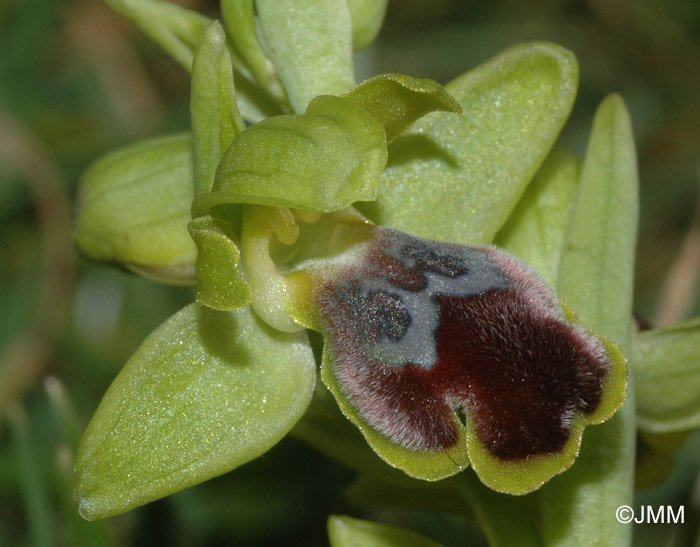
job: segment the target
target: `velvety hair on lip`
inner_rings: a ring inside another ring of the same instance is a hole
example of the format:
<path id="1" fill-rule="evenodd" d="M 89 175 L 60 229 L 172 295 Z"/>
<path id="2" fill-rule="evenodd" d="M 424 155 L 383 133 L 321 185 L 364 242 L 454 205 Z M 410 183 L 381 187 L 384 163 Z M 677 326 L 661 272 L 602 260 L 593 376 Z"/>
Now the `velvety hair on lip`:
<path id="1" fill-rule="evenodd" d="M 572 421 L 576 415 L 591 415 L 599 405 L 610 366 L 603 343 L 586 330 L 567 321 L 557 295 L 527 266 L 501 249 L 463 246 L 426 240 L 385 228 L 377 228 L 377 236 L 369 245 L 363 259 L 344 267 L 315 292 L 338 389 L 366 422 L 394 442 L 413 451 L 445 450 L 457 443 L 465 415 L 471 422 L 479 440 L 494 457 L 504 461 L 521 461 L 534 456 L 560 452 L 569 438 Z"/>

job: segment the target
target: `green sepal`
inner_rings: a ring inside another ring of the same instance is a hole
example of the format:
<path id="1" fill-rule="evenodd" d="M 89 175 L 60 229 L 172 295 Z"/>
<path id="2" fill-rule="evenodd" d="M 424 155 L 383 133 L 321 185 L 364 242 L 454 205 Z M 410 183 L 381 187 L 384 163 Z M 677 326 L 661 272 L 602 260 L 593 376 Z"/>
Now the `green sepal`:
<path id="1" fill-rule="evenodd" d="M 78 192 L 73 227 L 73 237 L 81 252 L 89 258 L 100 261 L 120 263 L 126 267 L 143 275 L 166 283 L 192 284 L 196 282 L 195 270 L 196 248 L 187 231 L 194 191 L 192 168 L 192 136 L 188 133 L 151 139 L 126 146 L 99 158 L 83 173 Z"/>
<path id="2" fill-rule="evenodd" d="M 388 4 L 388 0 L 347 0 L 351 18 L 352 26 L 352 41 L 354 50 L 358 51 L 367 47 L 373 42 L 382 27 Z"/>
<path id="3" fill-rule="evenodd" d="M 225 154 L 219 166 L 212 192 L 198 196 L 193 205 L 193 217 L 208 214 L 214 206 L 233 203 L 248 203 L 305 209 L 327 212 L 343 209 L 357 200 L 375 200 L 378 182 L 387 159 L 384 129 L 367 111 L 345 99 L 332 96 L 319 96 L 312 101 L 305 115 L 287 115 L 270 118 L 248 128 L 239 135 Z"/>
<path id="4" fill-rule="evenodd" d="M 269 55 L 275 65 L 294 112 L 303 113 L 312 99 L 319 95 L 338 95 L 354 85 L 354 77 L 352 51 L 352 26 L 349 9 L 346 0 L 256 0 L 260 26 Z"/>
<path id="5" fill-rule="evenodd" d="M 233 240 L 231 226 L 223 220 L 205 216 L 191 221 L 188 227 L 191 236 L 197 246 L 198 252 L 196 263 L 196 270 L 199 281 L 199 288 L 197 294 L 197 303 L 217 310 L 230 311 L 249 305 L 251 299 L 251 290 L 242 275 L 240 264 L 240 253 L 236 244 Z"/>
<path id="6" fill-rule="evenodd" d="M 388 225 L 419 236 L 465 244 L 489 244 L 507 219 L 527 185 L 548 153 L 571 109 L 576 92 L 578 69 L 575 57 L 567 50 L 549 43 L 530 43 L 511 48 L 445 86 L 446 90 L 458 101 L 464 112 L 461 116 L 440 112 L 432 113 L 420 119 L 391 145 L 389 163 L 382 177 L 377 203 L 362 209 L 377 224 Z"/>
<path id="7" fill-rule="evenodd" d="M 135 24 L 146 34 L 155 41 L 189 72 L 191 68 L 195 49 L 204 30 L 211 20 L 202 14 L 185 8 L 171 2 L 156 0 L 106 0 L 108 5 Z"/>
<path id="8" fill-rule="evenodd" d="M 195 52 L 192 68 L 190 110 L 194 152 L 195 195 L 210 191 L 213 184 L 215 173 L 222 156 L 239 133 L 245 129 L 245 125 L 238 110 L 231 61 L 226 45 L 226 37 L 220 24 L 216 21 L 212 21 L 205 30 Z"/>
<path id="9" fill-rule="evenodd" d="M 582 325 L 600 332 L 618 345 L 623 352 L 629 356 L 633 293 L 633 280 L 638 211 L 638 183 L 635 148 L 629 114 L 621 97 L 610 94 L 597 109 L 565 239 L 559 271 L 558 292 L 577 314 Z M 619 506 L 632 503 L 636 436 L 633 380 L 627 384 L 626 402 L 611 420 L 588 431 L 577 461 L 567 473 L 551 481 L 540 490 L 542 523 L 541 527 L 545 543 L 566 541 L 570 544 L 629 544 L 631 528 L 609 517 Z M 562 499 L 570 500 L 563 508 Z"/>
<path id="10" fill-rule="evenodd" d="M 581 168 L 581 161 L 563 149 L 554 148 L 534 177 L 505 225 L 496 236 L 495 243 L 510 251 L 533 267 L 551 287 L 556 285 L 564 238 Z"/>
<path id="11" fill-rule="evenodd" d="M 268 327 L 247 308 L 231 312 L 219 312 L 193 304 L 174 315 L 149 336 L 128 362 L 108 390 L 84 434 L 77 454 L 75 495 L 82 515 L 89 520 L 115 515 L 229 471 L 261 455 L 277 443 L 292 427 L 304 412 L 312 396 L 316 376 L 314 358 L 305 333 L 285 334 Z"/>
<path id="12" fill-rule="evenodd" d="M 391 142 L 414 122 L 420 118 L 431 112 L 438 111 L 461 113 L 462 109 L 455 99 L 438 83 L 433 80 L 415 78 L 399 74 L 387 73 L 370 78 L 344 93 L 343 97 L 354 102 L 368 111 L 382 124 L 386 132 L 387 142 Z"/>
<path id="13" fill-rule="evenodd" d="M 700 427 L 700 317 L 674 326 L 643 331 L 634 338 L 634 363 L 637 416 L 638 425 L 644 431 L 656 433 L 665 433 L 685 431 Z"/>
<path id="14" fill-rule="evenodd" d="M 328 527 L 329 539 L 331 547 L 440 547 L 439 544 L 415 532 L 391 525 L 343 516 L 331 515 L 328 520 Z"/>

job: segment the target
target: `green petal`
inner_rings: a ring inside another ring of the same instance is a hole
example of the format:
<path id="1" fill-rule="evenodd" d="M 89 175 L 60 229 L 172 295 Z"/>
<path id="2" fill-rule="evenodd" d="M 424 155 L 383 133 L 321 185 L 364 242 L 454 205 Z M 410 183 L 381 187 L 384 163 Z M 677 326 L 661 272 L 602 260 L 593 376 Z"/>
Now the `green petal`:
<path id="1" fill-rule="evenodd" d="M 331 547 L 441 547 L 437 543 L 414 532 L 390 525 L 364 520 L 356 519 L 345 516 L 338 516 L 332 515 L 328 521 L 329 538 Z"/>
<path id="2" fill-rule="evenodd" d="M 235 47 L 245 62 L 255 80 L 275 98 L 278 103 L 286 104 L 286 97 L 274 65 L 262 48 L 258 36 L 254 0 L 222 0 L 220 4 L 223 18 Z"/>
<path id="3" fill-rule="evenodd" d="M 225 311 L 231 311 L 247 305 L 251 299 L 251 290 L 243 278 L 239 265 L 240 253 L 234 241 L 230 225 L 224 221 L 206 216 L 193 220 L 188 226 L 190 234 L 197 246 L 198 250 L 196 265 L 197 276 L 200 284 L 197 295 L 197 302 L 214 309 Z"/>
<path id="4" fill-rule="evenodd" d="M 453 97 L 439 84 L 433 80 L 415 78 L 399 74 L 382 74 L 364 81 L 345 93 L 343 97 L 354 102 L 368 111 L 384 126 L 388 142 L 392 141 L 418 119 L 433 111 L 441 111 L 457 113 L 461 113 L 462 109 Z"/>
<path id="5" fill-rule="evenodd" d="M 213 21 L 205 30 L 195 53 L 192 69 L 190 109 L 194 148 L 195 195 L 210 191 L 213 184 L 215 172 L 223 155 L 240 131 L 244 130 L 245 126 L 237 107 L 232 68 L 223 30 L 217 21 Z"/>
<path id="6" fill-rule="evenodd" d="M 642 430 L 657 433 L 663 433 L 683 431 L 700 427 L 700 317 L 671 327 L 646 331 L 638 334 L 634 341 L 634 373 L 638 424 Z"/>
<path id="7" fill-rule="evenodd" d="M 630 348 L 629 332 L 631 327 L 633 276 L 638 210 L 638 185 L 634 141 L 627 109 L 619 96 L 611 95 L 604 100 L 597 111 L 566 238 L 560 269 L 558 287 L 560 295 L 578 315 L 582 324 L 607 336 L 629 355 Z M 546 542 L 558 541 L 568 544 L 596 544 L 623 545 L 629 543 L 631 528 L 611 518 L 618 506 L 632 503 L 635 446 L 634 395 L 629 384 L 625 404 L 612 420 L 587 432 L 580 456 L 570 471 L 554 479 L 542 489 L 542 528 Z M 570 501 L 563 507 L 562 498 Z"/>
<path id="8" fill-rule="evenodd" d="M 352 33 L 353 49 L 357 51 L 365 48 L 373 42 L 380 30 L 382 26 L 386 12 L 388 0 L 347 0 L 352 23 Z"/>
<path id="9" fill-rule="evenodd" d="M 271 118 L 250 127 L 240 134 L 224 156 L 217 172 L 213 192 L 199 196 L 193 205 L 193 216 L 207 215 L 214 206 L 230 203 L 250 203 L 316 210 L 327 212 L 342 209 L 356 201 L 374 199 L 379 178 L 386 162 L 385 130 L 370 114 L 350 101 L 335 96 L 321 96 L 314 99 L 304 115 L 288 115 Z"/>
<path id="10" fill-rule="evenodd" d="M 338 95 L 354 85 L 352 50 L 352 25 L 346 0 L 256 0 L 260 24 L 267 48 L 285 88 L 294 112 L 304 112 L 312 99 L 318 95 Z"/>
<path id="11" fill-rule="evenodd" d="M 575 192 L 579 177 L 581 162 L 572 155 L 561 149 L 555 148 L 540 168 L 505 225 L 496 237 L 495 243 L 509 250 L 529 264 L 552 286 L 556 284 L 564 237 Z"/>
<path id="12" fill-rule="evenodd" d="M 379 224 L 389 225 L 420 236 L 467 244 L 489 243 L 505 222 L 529 182 L 546 156 L 570 111 L 576 91 L 578 72 L 576 60 L 570 52 L 558 46 L 542 43 L 533 43 L 514 47 L 447 85 L 446 90 L 457 99 L 464 112 L 461 116 L 445 113 L 433 113 L 416 122 L 409 132 L 396 139 L 390 148 L 390 162 L 382 178 L 377 207 L 366 212 Z"/>
<path id="13" fill-rule="evenodd" d="M 109 388 L 82 439 L 76 462 L 76 498 L 80 504 L 80 513 L 89 520 L 118 514 L 226 472 L 263 454 L 285 435 L 304 412 L 312 395 L 315 379 L 314 359 L 305 334 L 284 334 L 268 328 L 246 308 L 232 312 L 218 312 L 192 304 L 178 312 L 147 338 Z"/>
<path id="14" fill-rule="evenodd" d="M 100 158 L 85 171 L 80 182 L 73 228 L 73 237 L 82 253 L 95 260 L 121 263 L 129 268 L 164 282 L 177 283 L 195 283 L 195 268 L 196 248 L 187 231 L 194 191 L 192 168 L 192 142 L 190 133 L 152 139 L 127 146 Z"/>

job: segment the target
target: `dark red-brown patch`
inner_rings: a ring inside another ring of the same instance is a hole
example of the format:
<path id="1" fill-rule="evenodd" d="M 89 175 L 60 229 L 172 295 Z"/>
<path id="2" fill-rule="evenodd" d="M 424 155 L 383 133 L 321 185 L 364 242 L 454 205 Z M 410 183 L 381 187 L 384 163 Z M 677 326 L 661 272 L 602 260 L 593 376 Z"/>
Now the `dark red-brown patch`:
<path id="1" fill-rule="evenodd" d="M 575 414 L 590 414 L 598 407 L 608 366 L 606 356 L 598 351 L 591 351 L 591 344 L 586 333 L 554 317 L 541 315 L 511 287 L 476 296 L 439 298 L 440 310 L 440 326 L 436 334 L 439 361 L 435 371 L 437 384 L 445 396 L 453 396 L 470 403 L 465 405 L 474 418 L 478 436 L 493 455 L 506 460 L 516 460 L 539 454 L 553 453 L 561 450 L 569 437 L 571 420 Z"/>
<path id="2" fill-rule="evenodd" d="M 336 285 L 327 285 L 321 293 L 320 303 L 329 325 L 328 337 L 335 375 L 343 393 L 370 424 L 396 442 L 410 449 L 433 450 L 449 448 L 457 442 L 458 434 L 456 407 L 461 406 L 472 419 L 479 438 L 493 455 L 504 460 L 521 460 L 531 456 L 561 451 L 569 436 L 571 420 L 576 413 L 590 414 L 598 406 L 608 365 L 600 344 L 584 331 L 549 313 L 544 313 L 514 287 L 492 290 L 483 294 L 467 296 L 436 296 L 439 307 L 439 326 L 435 334 L 439 359 L 431 369 L 408 363 L 397 366 L 366 358 L 356 331 L 347 319 L 352 316 L 347 295 Z"/>

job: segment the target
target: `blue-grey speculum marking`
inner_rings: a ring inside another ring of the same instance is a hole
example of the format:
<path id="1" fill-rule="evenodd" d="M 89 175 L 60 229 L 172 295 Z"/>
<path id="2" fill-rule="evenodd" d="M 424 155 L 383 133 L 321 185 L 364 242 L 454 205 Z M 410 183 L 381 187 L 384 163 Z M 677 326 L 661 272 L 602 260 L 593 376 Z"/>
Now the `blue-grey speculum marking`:
<path id="1" fill-rule="evenodd" d="M 439 326 L 440 311 L 436 296 L 468 296 L 506 287 L 508 282 L 491 259 L 481 250 L 459 247 L 455 254 L 439 254 L 414 244 L 404 245 L 390 244 L 383 250 L 386 254 L 399 261 L 407 270 L 419 273 L 426 282 L 420 290 L 410 290 L 389 282 L 385 278 L 372 276 L 361 279 L 351 298 L 357 324 L 359 328 L 362 351 L 368 359 L 377 360 L 388 366 L 402 366 L 409 363 L 429 369 L 437 363 L 437 352 L 434 335 Z"/>
<path id="2" fill-rule="evenodd" d="M 379 290 L 368 293 L 351 300 L 350 306 L 355 316 L 356 328 L 361 334 L 362 339 L 371 344 L 377 343 L 384 339 L 396 343 L 404 337 L 411 323 L 411 318 L 399 295 Z"/>

